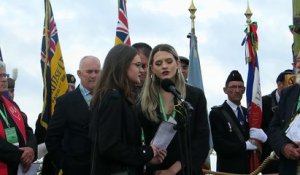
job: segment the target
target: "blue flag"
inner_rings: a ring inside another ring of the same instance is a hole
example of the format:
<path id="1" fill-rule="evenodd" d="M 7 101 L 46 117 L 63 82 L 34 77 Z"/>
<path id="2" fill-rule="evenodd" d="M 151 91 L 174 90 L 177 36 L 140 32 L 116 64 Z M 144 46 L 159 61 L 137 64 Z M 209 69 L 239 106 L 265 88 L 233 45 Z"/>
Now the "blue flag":
<path id="1" fill-rule="evenodd" d="M 199 57 L 198 52 L 197 42 L 197 38 L 194 33 L 190 33 L 190 48 L 189 63 L 189 67 L 188 84 L 197 87 L 203 90 L 204 90 L 203 85 L 201 70 Z"/>

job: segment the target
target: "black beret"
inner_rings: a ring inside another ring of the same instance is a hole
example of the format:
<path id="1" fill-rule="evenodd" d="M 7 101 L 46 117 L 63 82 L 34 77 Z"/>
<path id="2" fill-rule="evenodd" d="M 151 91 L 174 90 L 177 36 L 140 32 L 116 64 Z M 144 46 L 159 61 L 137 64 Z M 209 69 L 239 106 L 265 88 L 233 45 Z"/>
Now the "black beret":
<path id="1" fill-rule="evenodd" d="M 74 75 L 70 74 L 67 74 L 67 81 L 68 83 L 72 83 L 75 84 L 76 82 L 76 77 L 75 79 Z"/>
<path id="2" fill-rule="evenodd" d="M 226 85 L 231 81 L 240 81 L 244 82 L 241 75 L 237 70 L 233 70 L 233 72 L 232 70 L 228 77 L 226 81 Z"/>
<path id="3" fill-rule="evenodd" d="M 182 62 L 188 65 L 189 65 L 189 59 L 183 56 L 179 56 L 180 62 Z"/>
<path id="4" fill-rule="evenodd" d="M 9 78 L 7 79 L 8 83 L 8 89 L 14 89 L 15 87 L 15 80 L 11 78 Z"/>
<path id="5" fill-rule="evenodd" d="M 285 75 L 289 74 L 293 74 L 293 70 L 289 69 L 288 69 L 284 71 L 279 74 L 276 80 L 276 83 L 280 82 L 284 82 L 285 76 Z"/>

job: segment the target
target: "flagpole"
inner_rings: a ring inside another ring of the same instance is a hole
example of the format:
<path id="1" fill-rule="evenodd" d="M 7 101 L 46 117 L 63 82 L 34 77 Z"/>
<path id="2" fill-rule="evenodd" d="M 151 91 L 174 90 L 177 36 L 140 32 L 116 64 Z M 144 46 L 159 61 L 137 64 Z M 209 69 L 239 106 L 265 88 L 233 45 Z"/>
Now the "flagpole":
<path id="1" fill-rule="evenodd" d="M 299 0 L 293 0 L 293 30 L 292 28 L 293 37 L 294 41 L 292 50 L 293 54 L 293 61 L 297 56 L 300 50 L 300 4 Z"/>
<path id="2" fill-rule="evenodd" d="M 251 32 L 250 31 L 250 25 L 252 21 L 251 18 L 253 14 L 251 11 L 249 4 L 249 0 L 247 0 L 247 8 L 244 14 L 246 17 L 247 29 L 247 33 Z M 245 59 L 246 63 L 248 63 L 252 60 L 251 59 L 247 54 Z"/>
<path id="3" fill-rule="evenodd" d="M 190 13 L 191 15 L 190 14 L 191 24 L 191 33 L 194 34 L 195 34 L 195 21 L 194 23 L 195 17 L 196 19 L 195 13 L 197 10 L 197 9 L 194 4 L 193 1 L 194 0 L 192 0 L 191 4 L 189 8 Z"/>

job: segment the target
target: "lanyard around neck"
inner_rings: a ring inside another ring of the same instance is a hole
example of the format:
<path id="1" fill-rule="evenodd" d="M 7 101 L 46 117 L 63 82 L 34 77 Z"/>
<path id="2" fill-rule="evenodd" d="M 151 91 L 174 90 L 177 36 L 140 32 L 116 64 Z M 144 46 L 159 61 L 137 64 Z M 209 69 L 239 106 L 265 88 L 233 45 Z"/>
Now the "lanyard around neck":
<path id="1" fill-rule="evenodd" d="M 165 122 L 166 120 L 167 122 L 168 118 L 166 114 L 163 100 L 161 95 L 159 93 L 160 102 L 160 106 L 164 119 Z M 175 118 L 175 113 L 176 115 L 175 109 L 172 113 L 172 117 Z"/>
<path id="2" fill-rule="evenodd" d="M 8 127 L 10 127 L 10 124 L 9 124 L 7 115 L 4 104 L 2 104 L 3 108 L 3 110 L 2 112 L 2 108 L 1 110 L 0 108 L 0 114 L 3 119 Z M 3 114 L 3 111 L 5 112 Z"/>

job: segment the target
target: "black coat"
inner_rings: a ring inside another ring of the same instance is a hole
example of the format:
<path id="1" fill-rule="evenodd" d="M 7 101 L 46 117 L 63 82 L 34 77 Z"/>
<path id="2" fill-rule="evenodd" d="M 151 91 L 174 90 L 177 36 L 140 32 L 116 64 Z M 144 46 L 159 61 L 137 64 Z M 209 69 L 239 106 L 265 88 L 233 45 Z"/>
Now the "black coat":
<path id="1" fill-rule="evenodd" d="M 129 102 L 121 91 L 120 91 L 114 89 L 107 92 L 98 103 L 93 111 L 93 118 L 92 118 L 90 134 L 93 142 L 92 147 L 92 166 L 91 175 L 108 175 L 128 170 L 130 171 L 130 175 L 141 175 L 143 170 L 143 165 L 152 159 L 153 155 L 152 147 L 148 146 L 142 146 L 141 135 L 141 126 L 135 111 L 133 104 Z"/>
<path id="2" fill-rule="evenodd" d="M 234 173 L 249 174 L 250 168 L 249 160 L 250 152 L 246 150 L 246 142 L 249 138 L 249 130 L 244 131 L 237 118 L 234 112 L 228 104 L 225 101 L 221 106 L 213 107 L 209 115 L 214 148 L 217 154 L 217 171 L 220 171 L 230 173 Z M 233 130 L 232 127 L 226 119 L 222 112 L 222 108 L 226 111 L 235 123 L 238 128 L 242 134 L 245 140 L 241 140 Z M 246 108 L 242 107 L 244 115 L 248 114 Z"/>
<path id="3" fill-rule="evenodd" d="M 292 143 L 292 141 L 287 138 L 285 134 L 285 131 L 293 116 L 294 118 L 294 115 L 295 117 L 298 100 L 300 90 L 300 86 L 296 83 L 295 85 L 288 87 L 282 91 L 277 111 L 269 127 L 268 135 L 270 144 L 273 149 L 279 157 L 280 158 L 279 163 L 279 174 L 282 175 L 296 175 L 297 163 L 297 161 L 291 160 L 286 159 L 283 155 L 282 152 L 283 146 L 288 143 Z"/>
<path id="4" fill-rule="evenodd" d="M 80 91 L 79 86 L 73 91 L 68 93 L 58 98 L 56 102 L 55 109 L 47 130 L 45 142 L 49 155 L 52 159 L 57 167 L 57 168 L 62 167 L 64 175 L 75 175 L 73 174 L 89 175 L 90 169 L 90 164 L 91 144 L 90 140 L 88 136 L 89 128 L 89 124 L 91 116 L 91 112 L 85 100 Z"/>
<path id="5" fill-rule="evenodd" d="M 267 133 L 271 121 L 273 117 L 278 106 L 278 103 L 276 99 L 276 90 L 274 90 L 271 94 L 263 96 L 262 99 L 262 111 L 263 113 L 262 124 L 261 128 L 263 129 L 265 133 Z M 266 173 L 278 173 L 279 160 L 274 160 L 270 162 L 269 162 L 266 167 L 262 170 L 262 173 L 268 174 Z M 261 161 L 265 160 L 270 154 L 272 151 L 272 150 L 269 143 L 269 138 L 264 144 L 263 142 L 262 150 Z"/>
<path id="6" fill-rule="evenodd" d="M 18 147 L 6 141 L 7 140 L 0 139 L 0 161 L 7 163 L 9 172 L 8 175 L 13 175 L 17 174 L 17 169 L 20 162 L 21 154 L 22 156 L 22 151 L 20 151 Z M 25 129 L 27 137 L 26 145 L 23 137 L 20 131 L 16 126 L 16 125 L 8 112 L 7 111 L 8 119 L 10 125 L 16 127 L 16 131 L 18 136 L 19 146 L 22 147 L 31 147 L 35 152 L 36 154 L 37 150 L 37 146 L 35 137 L 32 130 L 28 125 L 26 116 L 22 112 L 22 116 L 25 123 Z M 0 121 L 4 127 L 5 128 L 6 128 L 4 124 L 5 123 L 2 117 L 0 117 Z M 0 106 L 2 106 L 3 106 L 3 103 L 0 97 Z M 4 109 L 1 107 L 1 111 L 2 110 Z M 15 105 L 18 107 L 16 104 Z"/>
<path id="7" fill-rule="evenodd" d="M 202 90 L 198 88 L 186 85 L 186 101 L 190 103 L 194 109 L 192 112 L 188 122 L 189 126 L 189 136 L 191 143 L 192 174 L 197 175 L 202 174 L 202 165 L 205 161 L 209 151 L 209 129 L 207 113 L 207 104 L 205 96 Z M 151 174 L 156 170 L 160 170 L 167 169 L 177 161 L 182 159 L 180 152 L 180 145 L 184 145 L 182 141 L 180 142 L 178 133 L 179 131 L 177 132 L 167 149 L 167 155 L 162 164 L 148 167 Z M 156 123 L 147 119 L 146 117 L 141 114 L 142 125 L 144 129 L 145 135 L 146 143 L 149 144 L 153 138 L 159 126 L 160 122 Z M 163 119 L 158 107 L 157 111 L 159 115 L 161 122 Z M 176 117 L 180 115 L 177 112 L 175 118 L 177 121 Z"/>

